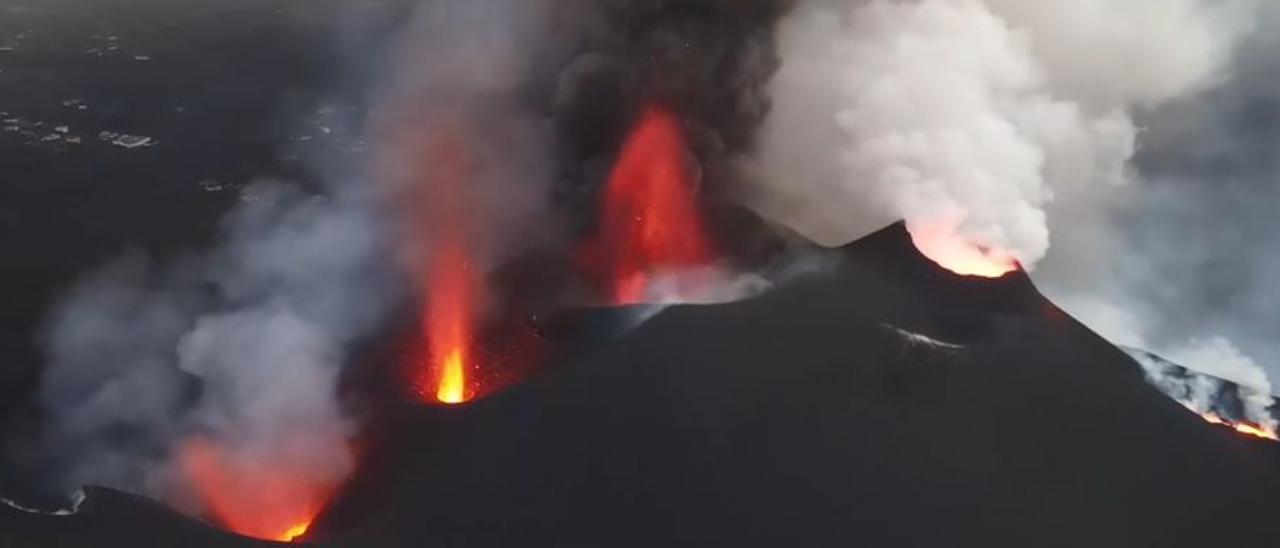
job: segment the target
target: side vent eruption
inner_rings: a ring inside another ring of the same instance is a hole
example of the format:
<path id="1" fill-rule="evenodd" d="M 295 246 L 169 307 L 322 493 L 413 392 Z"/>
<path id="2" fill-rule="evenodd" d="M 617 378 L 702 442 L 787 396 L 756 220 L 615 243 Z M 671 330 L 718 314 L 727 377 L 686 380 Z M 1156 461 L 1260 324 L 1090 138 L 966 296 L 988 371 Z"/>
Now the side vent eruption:
<path id="1" fill-rule="evenodd" d="M 694 170 L 678 120 L 670 111 L 651 105 L 641 114 L 635 127 L 623 145 L 602 197 L 600 226 L 596 237 L 584 250 L 584 261 L 602 289 L 608 292 L 614 304 L 627 305 L 651 300 L 655 276 L 706 267 L 715 260 L 712 246 L 706 234 L 696 201 Z"/>

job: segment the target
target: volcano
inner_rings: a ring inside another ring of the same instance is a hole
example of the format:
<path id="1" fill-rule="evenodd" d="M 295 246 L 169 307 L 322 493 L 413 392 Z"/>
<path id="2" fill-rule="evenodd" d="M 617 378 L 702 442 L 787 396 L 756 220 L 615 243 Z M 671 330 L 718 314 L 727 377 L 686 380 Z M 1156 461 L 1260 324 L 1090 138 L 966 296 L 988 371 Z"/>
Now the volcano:
<path id="1" fill-rule="evenodd" d="M 1241 436 L 1206 422 L 1150 385 L 1136 362 L 1045 299 L 1020 270 L 993 279 L 955 275 L 918 254 L 900 223 L 840 249 L 824 250 L 826 267 L 785 281 L 761 296 L 729 304 L 667 307 L 634 329 L 621 330 L 620 308 L 578 312 L 565 329 L 543 329 L 561 350 L 551 364 L 523 383 L 455 407 L 400 404 L 377 419 L 360 473 L 314 522 L 305 539 L 335 546 L 1063 546 L 1274 546 L 1271 516 L 1280 483 L 1280 445 Z M 227 537 L 129 497 L 90 497 L 87 503 L 113 508 L 60 518 L 0 513 L 0 531 L 40 546 L 55 533 L 35 521 L 66 520 L 56 538 L 91 544 L 229 545 Z"/>
<path id="2" fill-rule="evenodd" d="M 995 279 L 956 276 L 918 254 L 901 224 L 829 253 L 832 267 L 780 285 L 759 298 L 723 305 L 669 307 L 625 335 L 579 345 L 545 373 L 518 387 L 456 410 L 405 408 L 350 489 L 317 520 L 314 537 L 351 545 L 412 545 L 426 541 L 465 546 L 851 546 L 1134 546 L 1267 545 L 1268 517 L 1280 479 L 1280 449 L 1209 425 L 1150 386 L 1135 361 L 1051 304 L 1020 271 Z"/>

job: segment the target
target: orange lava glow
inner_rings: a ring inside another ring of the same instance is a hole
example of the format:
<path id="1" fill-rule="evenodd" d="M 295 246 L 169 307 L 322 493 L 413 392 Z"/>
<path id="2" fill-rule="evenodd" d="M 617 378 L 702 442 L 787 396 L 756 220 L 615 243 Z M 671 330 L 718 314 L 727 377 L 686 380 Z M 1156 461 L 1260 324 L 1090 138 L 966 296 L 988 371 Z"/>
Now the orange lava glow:
<path id="1" fill-rule="evenodd" d="M 300 472 L 306 468 L 287 462 L 264 462 L 227 453 L 209 440 L 197 439 L 183 444 L 179 457 L 182 470 L 191 481 L 210 518 L 229 530 L 247 536 L 268 540 L 290 542 L 302 536 L 337 486 L 331 482 L 318 481 Z"/>
<path id="2" fill-rule="evenodd" d="M 933 262 L 959 275 L 992 278 L 998 278 L 1015 271 L 1019 270 L 1019 263 L 1011 253 L 965 240 L 944 225 L 913 225 L 908 226 L 913 242 L 919 251 Z"/>
<path id="3" fill-rule="evenodd" d="M 1215 413 L 1207 412 L 1198 414 L 1209 423 L 1226 426 L 1241 434 L 1276 441 L 1280 441 L 1280 435 L 1273 430 L 1264 426 L 1247 422 L 1238 422 L 1225 419 Z"/>
<path id="4" fill-rule="evenodd" d="M 667 110 L 650 106 L 641 115 L 621 150 L 602 197 L 600 226 L 596 237 L 584 250 L 585 261 L 616 304 L 636 304 L 646 300 L 653 274 L 658 271 L 704 266 L 713 261 L 714 255 L 698 209 L 694 177 L 689 161 L 679 120 Z"/>

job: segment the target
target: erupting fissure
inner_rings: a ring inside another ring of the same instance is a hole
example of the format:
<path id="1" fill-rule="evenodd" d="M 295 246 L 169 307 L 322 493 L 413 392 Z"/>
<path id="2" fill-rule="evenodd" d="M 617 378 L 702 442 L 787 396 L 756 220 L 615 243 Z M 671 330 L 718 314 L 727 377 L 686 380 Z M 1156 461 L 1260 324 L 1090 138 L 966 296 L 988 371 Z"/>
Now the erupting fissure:
<path id="1" fill-rule="evenodd" d="M 1229 420 L 1213 412 L 1198 412 L 1196 413 L 1209 423 L 1228 427 L 1239 433 L 1246 435 L 1274 441 L 1280 441 L 1280 434 L 1274 430 L 1265 426 L 1249 422 Z M 1196 410 L 1188 405 L 1189 409 Z"/>
<path id="2" fill-rule="evenodd" d="M 697 205 L 694 175 L 678 118 L 665 109 L 651 105 L 642 112 L 634 128 L 624 143 L 602 196 L 599 227 L 596 237 L 583 249 L 584 261 L 598 283 L 618 305 L 634 304 L 654 299 L 650 289 L 656 275 L 705 267 L 713 262 L 715 257 Z"/>

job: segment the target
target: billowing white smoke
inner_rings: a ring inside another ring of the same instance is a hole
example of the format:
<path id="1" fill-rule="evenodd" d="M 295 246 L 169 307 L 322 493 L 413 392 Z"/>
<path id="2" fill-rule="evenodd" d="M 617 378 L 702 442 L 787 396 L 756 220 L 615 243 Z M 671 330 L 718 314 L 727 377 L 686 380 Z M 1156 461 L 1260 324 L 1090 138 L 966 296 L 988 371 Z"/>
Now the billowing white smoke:
<path id="1" fill-rule="evenodd" d="M 1041 138 L 1031 131 L 1040 126 L 1079 128 L 1078 114 L 1042 92 L 1043 78 L 1030 56 L 1028 46 L 980 2 L 931 1 L 917 4 L 875 2 L 866 6 L 805 4 L 783 28 L 783 65 L 775 83 L 775 109 L 766 130 L 762 154 L 768 187 L 759 207 L 821 243 L 841 243 L 898 218 L 906 218 L 913 233 L 930 232 L 938 243 L 977 253 L 980 245 L 1012 254 L 1026 265 L 1039 259 L 1049 247 L 1043 204 L 1050 198 L 1043 172 L 1045 152 Z"/>
<path id="2" fill-rule="evenodd" d="M 1238 4 L 1142 1 L 1118 7 L 1103 1 L 928 0 L 874 2 L 803 2 L 781 28 L 783 64 L 773 86 L 774 108 L 761 143 L 761 183 L 752 199 L 758 210 L 825 244 L 843 243 L 901 217 L 926 255 L 959 270 L 974 262 L 1018 263 L 1031 270 L 1050 250 L 1050 228 L 1074 220 L 1048 208 L 1054 200 L 1065 201 L 1058 209 L 1086 208 L 1101 188 L 1124 183 L 1138 133 L 1131 112 L 1200 89 L 1217 79 L 1235 36 L 1229 24 Z"/>
<path id="3" fill-rule="evenodd" d="M 962 273 L 997 273 L 1014 260 L 1035 273 L 1038 280 L 1071 311 L 1118 343 L 1138 345 L 1159 321 L 1159 314 L 1136 307 L 1113 271 L 1127 268 L 1128 277 L 1141 276 L 1142 260 L 1120 260 L 1125 252 L 1112 225 L 1113 204 L 1141 197 L 1139 176 L 1129 164 L 1141 142 L 1136 118 L 1165 103 L 1208 89 L 1225 80 L 1235 46 L 1249 32 L 1254 6 L 1250 0 L 1078 0 L 901 0 L 843 1 L 803 0 L 781 29 L 782 66 L 773 85 L 774 108 L 760 141 L 759 175 L 747 199 L 761 213 L 827 245 L 843 244 L 898 219 L 905 219 L 917 245 L 933 260 Z M 1270 387 L 1253 364 L 1189 351 L 1186 365 L 1218 373 L 1225 362 L 1249 374 L 1224 374 L 1266 395 Z M 1172 356 L 1183 353 L 1171 346 L 1151 349 Z M 1200 347 L 1222 349 L 1223 340 Z"/>

